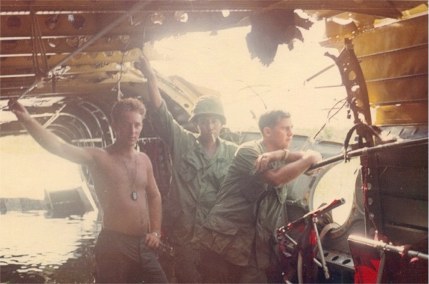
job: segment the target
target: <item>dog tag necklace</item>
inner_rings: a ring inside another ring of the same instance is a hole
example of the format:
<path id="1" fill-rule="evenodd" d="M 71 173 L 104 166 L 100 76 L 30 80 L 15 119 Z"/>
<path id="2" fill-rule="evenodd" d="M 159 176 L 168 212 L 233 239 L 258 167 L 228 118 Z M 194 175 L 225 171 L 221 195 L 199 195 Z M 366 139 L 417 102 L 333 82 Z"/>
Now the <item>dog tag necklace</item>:
<path id="1" fill-rule="evenodd" d="M 133 161 L 134 166 L 131 170 L 129 169 L 125 160 L 121 159 L 124 165 L 127 172 L 127 175 L 130 180 L 130 185 L 131 183 L 130 190 L 130 198 L 134 201 L 136 201 L 138 199 L 138 195 L 136 191 L 134 190 L 136 178 L 137 170 L 137 159 L 135 156 L 133 159 L 134 163 Z M 133 173 L 130 172 L 133 171 Z"/>

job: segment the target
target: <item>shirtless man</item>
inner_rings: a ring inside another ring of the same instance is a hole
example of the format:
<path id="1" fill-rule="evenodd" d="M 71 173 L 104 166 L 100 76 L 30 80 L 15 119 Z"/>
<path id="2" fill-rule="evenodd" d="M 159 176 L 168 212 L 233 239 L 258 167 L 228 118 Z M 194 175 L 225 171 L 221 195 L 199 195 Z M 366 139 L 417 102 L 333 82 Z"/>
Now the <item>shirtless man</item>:
<path id="1" fill-rule="evenodd" d="M 15 100 L 9 100 L 9 107 L 33 138 L 44 148 L 50 152 L 68 160 L 88 167 L 94 181 L 95 190 L 100 203 L 103 214 L 103 225 L 95 247 L 96 271 L 96 283 L 122 283 L 143 281 L 147 283 L 166 283 L 167 279 L 158 261 L 154 250 L 160 245 L 161 211 L 161 197 L 154 176 L 151 162 L 147 155 L 136 150 L 136 144 L 143 127 L 143 121 L 146 111 L 144 105 L 136 99 L 125 99 L 116 103 L 112 110 L 112 125 L 116 138 L 113 144 L 103 149 L 99 148 L 76 147 L 63 141 L 45 128 L 29 115 L 25 107 Z"/>

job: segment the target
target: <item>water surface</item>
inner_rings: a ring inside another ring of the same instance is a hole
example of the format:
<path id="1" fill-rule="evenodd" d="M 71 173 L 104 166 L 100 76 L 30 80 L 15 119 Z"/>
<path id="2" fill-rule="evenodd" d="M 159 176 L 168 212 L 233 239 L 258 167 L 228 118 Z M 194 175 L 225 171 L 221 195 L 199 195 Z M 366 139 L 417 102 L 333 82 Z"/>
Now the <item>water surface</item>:
<path id="1" fill-rule="evenodd" d="M 88 213 L 83 216 L 74 216 L 66 218 L 45 218 L 45 211 L 36 211 L 18 212 L 10 211 L 0 216 L 0 266 L 2 283 L 93 283 L 93 250 L 96 239 L 102 224 L 97 220 L 97 213 L 93 212 Z"/>

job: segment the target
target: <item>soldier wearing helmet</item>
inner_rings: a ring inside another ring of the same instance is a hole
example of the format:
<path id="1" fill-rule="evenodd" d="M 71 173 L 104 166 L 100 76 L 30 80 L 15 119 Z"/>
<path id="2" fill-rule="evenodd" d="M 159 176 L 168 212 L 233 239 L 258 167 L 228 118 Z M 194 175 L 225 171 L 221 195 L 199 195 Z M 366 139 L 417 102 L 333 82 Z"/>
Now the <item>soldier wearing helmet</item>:
<path id="1" fill-rule="evenodd" d="M 190 121 L 195 121 L 195 120 L 198 116 L 205 115 L 213 115 L 218 117 L 222 124 L 226 124 L 226 118 L 225 118 L 223 106 L 219 98 L 214 96 L 202 96 L 204 97 L 200 97 L 195 106 L 192 112 L 192 117 L 191 115 Z"/>
<path id="2" fill-rule="evenodd" d="M 194 133 L 185 129 L 174 120 L 160 94 L 155 76 L 147 59 L 143 55 L 135 65 L 147 78 L 150 98 L 155 110 L 149 113 L 158 134 L 168 146 L 171 155 L 173 166 L 172 176 L 173 174 L 172 187 L 168 199 L 164 201 L 165 206 L 164 227 L 168 232 L 169 238 L 175 247 L 175 280 L 180 283 L 201 283 L 202 279 L 198 269 L 200 252 L 197 244 L 192 241 L 196 233 L 202 228 L 202 224 L 215 202 L 216 195 L 219 190 L 237 148 L 235 144 L 224 140 L 219 137 L 222 128 L 226 121 L 222 104 L 219 98 L 211 96 L 201 96 L 193 109 L 190 119 L 197 127 L 199 133 Z"/>

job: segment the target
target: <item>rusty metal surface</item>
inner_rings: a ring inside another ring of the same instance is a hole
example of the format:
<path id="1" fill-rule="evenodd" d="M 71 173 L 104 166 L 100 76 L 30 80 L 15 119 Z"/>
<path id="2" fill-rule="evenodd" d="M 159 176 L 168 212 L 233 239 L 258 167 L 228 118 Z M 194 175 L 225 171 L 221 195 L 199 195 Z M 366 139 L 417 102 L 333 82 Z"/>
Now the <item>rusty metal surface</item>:
<path id="1" fill-rule="evenodd" d="M 133 62 L 139 54 L 134 51 L 142 47 L 144 42 L 193 31 L 212 31 L 249 24 L 249 16 L 271 10 L 289 10 L 302 9 L 311 15 L 323 18 L 341 17 L 346 13 L 356 20 L 357 28 L 362 32 L 367 29 L 368 23 L 387 17 L 396 19 L 402 16 L 402 11 L 426 2 L 421 1 L 254 1 L 122 1 L 104 0 L 100 1 L 88 0 L 58 1 L 40 0 L 1 1 L 0 64 L 0 99 L 25 95 L 34 96 L 56 93 L 84 96 L 94 91 L 92 85 L 96 82 L 101 90 L 111 89 L 118 73 L 118 65 Z M 123 73 L 124 81 L 138 82 L 139 78 L 128 75 L 134 72 L 133 68 L 127 68 Z M 339 34 L 346 34 L 348 29 L 340 29 L 330 36 L 335 39 Z M 118 17 L 124 17 L 124 20 L 106 30 Z M 231 14 L 225 18 L 222 14 L 222 10 L 229 10 Z M 41 85 L 34 86 L 36 81 L 44 81 Z M 80 50 L 90 40 L 91 44 Z M 55 81 L 55 87 L 47 87 Z"/>

